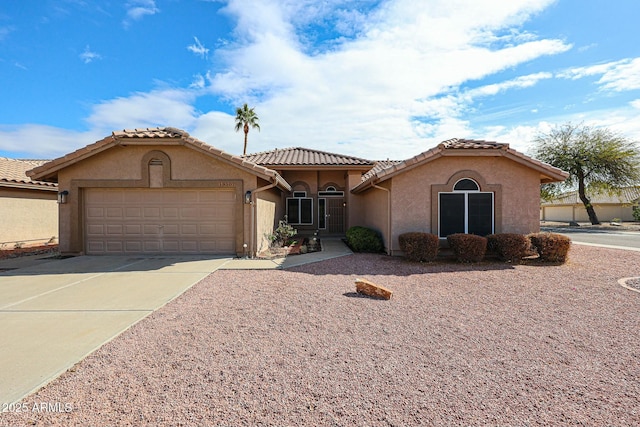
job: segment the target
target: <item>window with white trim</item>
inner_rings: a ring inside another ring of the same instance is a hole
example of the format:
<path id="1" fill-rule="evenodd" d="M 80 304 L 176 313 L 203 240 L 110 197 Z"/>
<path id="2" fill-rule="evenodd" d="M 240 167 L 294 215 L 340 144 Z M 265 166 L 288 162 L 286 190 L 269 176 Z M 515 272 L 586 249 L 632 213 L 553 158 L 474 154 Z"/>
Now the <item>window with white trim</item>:
<path id="1" fill-rule="evenodd" d="M 452 192 L 442 192 L 438 193 L 439 201 L 439 237 L 444 238 L 451 234 L 459 233 L 474 234 L 484 236 L 494 233 L 494 194 L 490 192 L 481 192 L 479 186 L 473 179 L 463 178 L 454 184 Z"/>
<path id="2" fill-rule="evenodd" d="M 292 198 L 287 198 L 286 202 L 287 214 L 287 220 L 289 224 L 302 225 L 313 225 L 313 199 L 306 196 L 306 192 L 302 191 L 295 191 Z"/>

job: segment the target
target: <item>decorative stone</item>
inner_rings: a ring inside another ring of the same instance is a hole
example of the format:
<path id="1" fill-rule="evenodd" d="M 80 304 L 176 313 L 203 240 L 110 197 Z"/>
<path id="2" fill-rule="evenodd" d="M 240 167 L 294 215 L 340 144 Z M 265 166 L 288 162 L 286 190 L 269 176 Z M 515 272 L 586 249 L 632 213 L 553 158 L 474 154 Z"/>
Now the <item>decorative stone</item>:
<path id="1" fill-rule="evenodd" d="M 356 279 L 355 283 L 356 285 L 356 290 L 358 293 L 387 300 L 390 299 L 393 293 L 392 291 L 380 285 L 371 282 L 365 279 Z"/>

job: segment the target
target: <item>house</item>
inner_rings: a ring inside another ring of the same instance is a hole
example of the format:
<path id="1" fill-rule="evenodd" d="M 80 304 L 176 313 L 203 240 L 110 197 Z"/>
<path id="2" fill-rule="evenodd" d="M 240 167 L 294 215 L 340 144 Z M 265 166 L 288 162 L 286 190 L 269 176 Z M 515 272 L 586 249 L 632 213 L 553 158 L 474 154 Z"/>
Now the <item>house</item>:
<path id="1" fill-rule="evenodd" d="M 64 253 L 87 254 L 158 253 L 198 253 L 252 255 L 267 247 L 268 236 L 283 217 L 302 233 L 318 230 L 323 234 L 342 235 L 350 226 L 361 225 L 378 229 L 383 236 L 388 254 L 399 254 L 397 235 L 407 231 L 436 232 L 443 238 L 452 232 L 480 233 L 509 232 L 526 233 L 539 230 L 539 183 L 561 181 L 568 175 L 563 171 L 532 159 L 500 143 L 453 139 L 408 160 L 380 162 L 304 148 L 278 149 L 240 157 L 223 152 L 174 127 L 117 131 L 102 140 L 31 170 L 28 174 L 34 179 L 58 183 L 61 193 L 66 193 L 66 203 L 60 204 L 60 250 Z"/>
<path id="2" fill-rule="evenodd" d="M 630 186 L 622 189 L 619 194 L 615 193 L 610 194 L 606 193 L 596 194 L 589 197 L 596 213 L 600 221 L 613 221 L 614 219 L 622 221 L 635 221 L 633 214 L 634 209 L 638 209 L 638 204 L 640 201 L 640 186 Z M 540 215 L 540 220 L 547 221 L 569 222 L 573 221 L 580 222 L 589 222 L 589 218 L 583 203 L 579 198 L 577 191 L 572 191 L 560 195 L 552 200 L 546 201 L 541 204 Z"/>
<path id="3" fill-rule="evenodd" d="M 41 244 L 56 240 L 58 234 L 57 184 L 53 183 L 31 180 L 25 172 L 47 162 L 43 160 L 19 160 L 0 157 L 0 218 L 2 218 L 2 224 L 0 228 L 0 249 L 12 249 L 16 246 Z"/>

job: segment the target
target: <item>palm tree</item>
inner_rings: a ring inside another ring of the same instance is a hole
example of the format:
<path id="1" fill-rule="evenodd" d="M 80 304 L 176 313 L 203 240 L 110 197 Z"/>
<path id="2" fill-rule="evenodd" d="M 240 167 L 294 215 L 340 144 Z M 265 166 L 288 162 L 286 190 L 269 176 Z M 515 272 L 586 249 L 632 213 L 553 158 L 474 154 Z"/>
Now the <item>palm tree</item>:
<path id="1" fill-rule="evenodd" d="M 254 108 L 249 108 L 246 102 L 242 108 L 237 108 L 236 112 L 235 125 L 235 131 L 237 132 L 242 128 L 244 132 L 244 144 L 243 155 L 246 155 L 247 145 L 247 138 L 249 131 L 249 127 L 256 128 L 260 131 L 260 127 L 258 123 L 259 119 L 255 112 L 254 113 Z"/>

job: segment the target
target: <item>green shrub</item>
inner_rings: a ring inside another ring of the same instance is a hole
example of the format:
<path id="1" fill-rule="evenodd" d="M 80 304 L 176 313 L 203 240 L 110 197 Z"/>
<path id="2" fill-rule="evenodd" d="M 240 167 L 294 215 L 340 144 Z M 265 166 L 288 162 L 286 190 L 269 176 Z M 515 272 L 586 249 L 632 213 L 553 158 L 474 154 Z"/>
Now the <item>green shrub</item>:
<path id="1" fill-rule="evenodd" d="M 560 234 L 543 232 L 545 233 L 535 233 L 528 235 L 532 245 L 539 255 L 541 261 L 554 262 L 558 262 L 562 263 L 566 262 L 571 243 L 570 238 Z"/>
<path id="2" fill-rule="evenodd" d="M 633 216 L 636 221 L 640 221 L 640 206 L 634 206 L 633 209 L 632 214 L 633 212 Z"/>
<path id="3" fill-rule="evenodd" d="M 280 220 L 278 227 L 274 230 L 273 234 L 267 236 L 271 243 L 272 247 L 282 247 L 290 244 L 292 241 L 291 239 L 297 234 L 297 230 L 295 229 L 289 224 L 284 220 Z"/>
<path id="4" fill-rule="evenodd" d="M 348 245 L 356 252 L 382 252 L 384 248 L 383 242 L 380 233 L 370 228 L 359 226 L 355 226 L 348 229 L 346 235 Z"/>
<path id="5" fill-rule="evenodd" d="M 406 258 L 412 261 L 423 262 L 429 262 L 435 260 L 437 256 L 439 245 L 439 238 L 434 234 L 419 232 L 410 232 L 399 235 L 399 242 L 400 248 L 404 253 Z"/>
<path id="6" fill-rule="evenodd" d="M 481 236 L 470 234 L 457 233 L 447 236 L 447 240 L 456 258 L 460 262 L 478 262 L 482 261 L 486 253 L 487 247 L 487 238 Z"/>
<path id="7" fill-rule="evenodd" d="M 488 250 L 495 252 L 502 260 L 512 262 L 519 262 L 527 254 L 530 243 L 529 239 L 525 236 L 521 234 L 511 233 L 500 233 L 487 236 L 488 242 Z"/>

